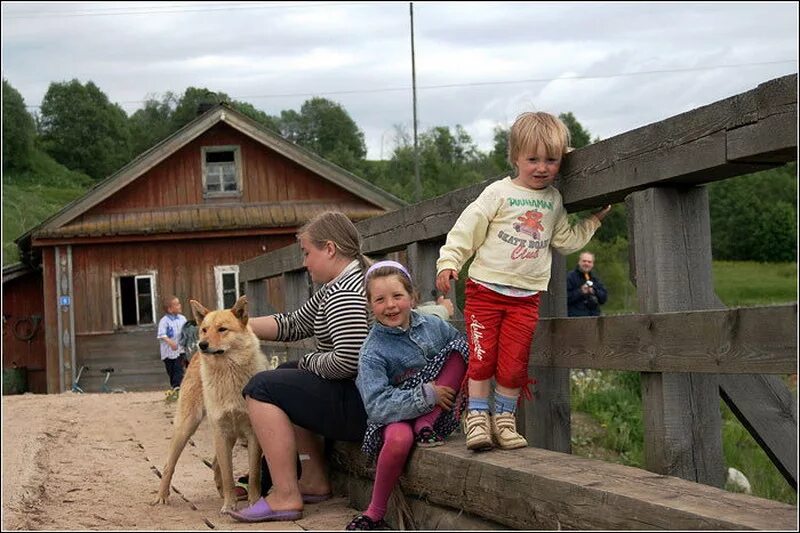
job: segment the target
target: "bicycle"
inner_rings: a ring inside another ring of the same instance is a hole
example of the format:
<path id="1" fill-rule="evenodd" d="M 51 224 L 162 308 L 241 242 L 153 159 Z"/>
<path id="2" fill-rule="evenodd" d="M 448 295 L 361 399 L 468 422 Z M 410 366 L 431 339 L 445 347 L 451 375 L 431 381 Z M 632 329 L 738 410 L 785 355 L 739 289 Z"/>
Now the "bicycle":
<path id="1" fill-rule="evenodd" d="M 108 386 L 108 383 L 110 376 L 114 371 L 114 367 L 102 368 L 100 372 L 104 372 L 106 375 L 101 387 L 101 391 L 104 393 L 121 393 L 126 392 L 124 388 L 113 388 L 113 389 Z"/>
<path id="2" fill-rule="evenodd" d="M 81 393 L 81 394 L 85 392 L 78 384 L 82 374 L 84 370 L 90 369 L 86 366 L 82 365 L 79 369 L 79 371 L 72 385 L 72 392 L 77 393 Z"/>

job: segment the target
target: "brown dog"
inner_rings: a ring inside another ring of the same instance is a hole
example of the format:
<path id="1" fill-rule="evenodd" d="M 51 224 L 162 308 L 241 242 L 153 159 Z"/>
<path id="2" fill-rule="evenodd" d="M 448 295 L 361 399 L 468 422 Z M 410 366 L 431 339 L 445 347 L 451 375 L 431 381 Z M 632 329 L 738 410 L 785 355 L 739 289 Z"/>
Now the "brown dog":
<path id="1" fill-rule="evenodd" d="M 232 451 L 238 437 L 246 440 L 249 460 L 248 502 L 253 505 L 260 497 L 260 466 L 261 450 L 250 423 L 242 390 L 253 375 L 269 368 L 266 357 L 261 351 L 259 341 L 249 325 L 246 309 L 246 297 L 240 297 L 231 309 L 210 311 L 194 300 L 190 300 L 194 316 L 199 326 L 198 351 L 192 359 L 181 384 L 168 460 L 163 470 L 158 497 L 154 504 L 167 502 L 175 466 L 188 440 L 195 432 L 206 413 L 212 432 L 215 451 L 214 474 L 217 486 L 224 501 L 220 513 L 236 509 L 232 460 Z"/>

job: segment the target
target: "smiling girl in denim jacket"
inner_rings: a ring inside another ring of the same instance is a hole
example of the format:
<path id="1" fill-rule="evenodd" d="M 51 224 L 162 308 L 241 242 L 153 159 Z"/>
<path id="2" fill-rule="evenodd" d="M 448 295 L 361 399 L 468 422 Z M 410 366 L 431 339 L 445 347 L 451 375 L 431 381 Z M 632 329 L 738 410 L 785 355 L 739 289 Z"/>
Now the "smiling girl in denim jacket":
<path id="1" fill-rule="evenodd" d="M 423 315 L 412 309 L 415 299 L 410 275 L 401 264 L 393 261 L 380 261 L 371 266 L 365 276 L 367 301 L 376 321 L 361 348 L 356 385 L 362 397 L 369 422 L 361 450 L 371 456 L 378 455 L 372 499 L 367 510 L 353 519 L 346 530 L 368 530 L 386 528 L 384 517 L 390 495 L 398 480 L 413 444 L 420 446 L 438 446 L 458 425 L 458 419 L 466 403 L 466 396 L 463 392 L 468 351 L 464 336 L 449 323 L 436 316 Z"/>

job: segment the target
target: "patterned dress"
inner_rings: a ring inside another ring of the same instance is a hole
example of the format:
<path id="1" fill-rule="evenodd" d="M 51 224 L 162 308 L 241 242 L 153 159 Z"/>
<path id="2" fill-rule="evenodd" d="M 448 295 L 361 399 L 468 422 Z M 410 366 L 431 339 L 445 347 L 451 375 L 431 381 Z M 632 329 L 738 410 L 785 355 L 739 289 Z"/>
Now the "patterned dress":
<path id="1" fill-rule="evenodd" d="M 407 390 L 417 387 L 423 383 L 429 383 L 437 378 L 451 353 L 456 351 L 461 356 L 466 364 L 468 360 L 468 346 L 464 339 L 460 337 L 448 343 L 441 351 L 421 369 L 415 374 L 397 385 L 400 389 Z M 434 423 L 433 428 L 436 433 L 445 438 L 451 434 L 459 425 L 461 415 L 466 406 L 468 395 L 466 389 L 467 380 L 465 376 L 461 387 L 456 397 L 453 408 L 449 411 L 443 411 Z M 361 450 L 370 457 L 376 457 L 382 448 L 383 442 L 383 430 L 386 424 L 369 424 L 365 433 Z"/>

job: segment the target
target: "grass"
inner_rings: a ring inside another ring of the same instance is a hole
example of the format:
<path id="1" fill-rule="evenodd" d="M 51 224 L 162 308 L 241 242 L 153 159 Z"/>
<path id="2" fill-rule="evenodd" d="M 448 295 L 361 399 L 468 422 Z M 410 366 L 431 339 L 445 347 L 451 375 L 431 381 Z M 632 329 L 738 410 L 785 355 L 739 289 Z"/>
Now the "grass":
<path id="1" fill-rule="evenodd" d="M 644 438 L 639 373 L 589 370 L 574 370 L 571 375 L 571 399 L 573 411 L 588 413 L 604 430 L 603 437 L 596 439 L 596 444 L 614 452 L 610 457 L 616 457 L 618 462 L 631 466 L 642 468 L 644 464 Z M 750 482 L 753 495 L 797 505 L 797 494 L 788 484 L 766 454 L 724 403 L 720 400 L 723 451 L 726 467 L 733 467 L 743 472 Z M 576 434 L 572 440 L 581 443 L 582 436 Z M 796 399 L 796 385 L 790 385 L 793 390 Z"/>
<path id="2" fill-rule="evenodd" d="M 797 263 L 766 263 L 735 261 L 713 261 L 713 273 L 715 289 L 718 295 L 727 306 L 732 307 L 774 304 L 784 303 L 797 301 Z"/>
<path id="3" fill-rule="evenodd" d="M 571 399 L 573 411 L 587 413 L 603 427 L 604 433 L 596 444 L 613 451 L 618 461 L 631 466 L 642 467 L 644 463 L 644 447 L 639 373 L 586 370 L 573 370 L 572 375 Z M 797 263 L 764 263 L 741 261 L 714 261 L 712 265 L 715 292 L 728 307 L 737 307 L 797 302 Z M 720 400 L 723 448 L 726 465 L 742 471 L 751 483 L 754 495 L 797 505 L 797 496 L 765 453 L 724 403 Z M 637 313 L 635 289 L 628 280 L 626 243 L 617 242 L 610 245 L 603 243 L 595 248 L 597 269 L 609 292 L 609 302 L 603 309 L 604 314 Z M 578 254 L 574 254 L 567 258 L 568 268 L 574 268 Z M 796 399 L 796 384 L 787 378 Z"/>
<path id="4" fill-rule="evenodd" d="M 70 171 L 42 152 L 38 152 L 33 158 L 32 168 L 29 172 L 18 173 L 6 172 L 3 176 L 3 266 L 19 261 L 19 252 L 14 240 L 58 211 L 70 202 L 83 195 L 93 182 L 89 177 L 81 173 Z"/>

